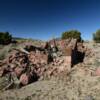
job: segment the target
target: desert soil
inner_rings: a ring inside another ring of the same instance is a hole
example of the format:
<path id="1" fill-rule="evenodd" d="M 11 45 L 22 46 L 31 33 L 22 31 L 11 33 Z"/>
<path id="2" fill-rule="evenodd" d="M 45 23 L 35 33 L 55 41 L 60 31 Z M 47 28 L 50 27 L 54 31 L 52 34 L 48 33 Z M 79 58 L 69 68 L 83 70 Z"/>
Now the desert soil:
<path id="1" fill-rule="evenodd" d="M 52 78 L 48 80 L 44 80 L 38 81 L 36 82 L 23 87 L 20 89 L 9 90 L 5 91 L 1 91 L 0 94 L 0 100 L 100 100 L 100 75 L 96 75 L 95 72 L 96 69 L 100 67 L 100 44 L 89 43 L 85 43 L 86 46 L 91 49 L 93 54 L 90 56 L 85 58 L 83 63 L 78 64 L 73 67 L 71 71 L 68 75 L 64 75 L 58 78 L 56 77 L 52 77 Z"/>

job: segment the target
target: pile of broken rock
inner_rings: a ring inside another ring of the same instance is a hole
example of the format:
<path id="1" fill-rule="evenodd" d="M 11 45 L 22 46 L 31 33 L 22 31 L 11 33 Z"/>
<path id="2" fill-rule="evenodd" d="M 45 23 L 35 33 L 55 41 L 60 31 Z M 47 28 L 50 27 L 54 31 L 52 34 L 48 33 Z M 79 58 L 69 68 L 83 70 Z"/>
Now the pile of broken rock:
<path id="1" fill-rule="evenodd" d="M 43 52 L 37 51 L 38 52 L 32 51 L 28 53 L 28 54 L 22 51 L 15 49 L 17 50 L 13 50 L 6 59 L 2 62 L 1 61 L 0 68 L 0 76 L 2 77 L 7 76 L 7 78 L 10 83 L 11 84 L 6 87 L 7 88 L 11 87 L 9 86 L 14 84 L 18 85 L 23 86 L 35 81 L 37 81 L 39 79 L 47 78 L 48 76 L 48 78 L 55 73 L 59 72 L 59 74 L 62 67 L 56 67 L 60 65 L 62 65 L 60 64 L 64 62 L 64 59 L 62 59 L 58 58 L 56 61 L 49 64 L 48 64 L 47 60 L 48 62 L 48 54 L 44 54 Z"/>
<path id="2" fill-rule="evenodd" d="M 75 47 L 76 49 L 76 45 L 77 47 L 76 40 L 73 42 L 74 46 L 71 45 L 70 47 L 68 46 L 67 45 L 66 50 L 64 46 L 65 51 L 67 52 L 67 55 L 65 55 L 61 53 L 59 53 L 60 51 L 58 50 L 56 59 L 49 63 L 48 56 L 49 55 L 48 50 L 47 50 L 44 48 L 40 48 L 33 46 L 33 50 L 31 45 L 31 50 L 29 50 L 29 46 L 28 45 L 28 50 L 27 48 L 23 49 L 13 49 L 9 55 L 5 60 L 0 63 L 0 76 L 2 77 L 7 76 L 8 82 L 9 84 L 3 89 L 8 89 L 13 86 L 24 86 L 28 84 L 36 81 L 40 79 L 50 78 L 52 76 L 57 76 L 63 73 L 64 72 L 69 73 L 71 69 L 72 61 L 74 57 L 77 57 L 76 51 Z M 82 47 L 82 53 L 86 51 L 85 50 L 83 51 Z M 71 40 L 70 43 L 68 44 L 71 44 Z M 82 46 L 81 44 L 80 48 Z M 69 55 L 68 53 L 69 51 Z"/>

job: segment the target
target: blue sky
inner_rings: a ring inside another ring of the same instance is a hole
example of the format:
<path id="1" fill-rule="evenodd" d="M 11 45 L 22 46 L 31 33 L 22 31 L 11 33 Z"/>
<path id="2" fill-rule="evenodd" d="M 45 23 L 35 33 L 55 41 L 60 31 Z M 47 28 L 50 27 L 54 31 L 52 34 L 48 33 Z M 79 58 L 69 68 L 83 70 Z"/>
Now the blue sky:
<path id="1" fill-rule="evenodd" d="M 6 32 L 5 31 L 11 32 L 10 33 L 14 36 L 18 37 L 31 38 L 40 39 L 45 40 L 50 39 L 54 36 L 56 37 L 60 37 L 62 32 L 67 31 L 72 29 L 76 29 L 80 31 L 82 34 L 83 39 L 87 40 L 87 39 L 91 40 L 92 38 L 92 33 L 93 33 L 98 29 L 100 29 L 100 0 L 0 0 L 0 31 Z"/>

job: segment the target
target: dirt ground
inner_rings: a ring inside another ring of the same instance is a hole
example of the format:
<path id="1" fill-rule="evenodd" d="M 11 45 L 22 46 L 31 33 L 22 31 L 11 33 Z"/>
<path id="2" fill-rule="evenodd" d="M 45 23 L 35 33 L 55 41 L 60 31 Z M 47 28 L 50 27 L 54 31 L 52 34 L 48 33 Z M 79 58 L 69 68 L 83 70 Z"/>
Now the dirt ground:
<path id="1" fill-rule="evenodd" d="M 0 100 L 100 100 L 100 77 L 99 70 L 97 74 L 96 71 L 96 70 L 100 68 L 100 44 L 95 44 L 91 42 L 92 43 L 85 43 L 84 45 L 91 49 L 93 54 L 89 54 L 91 55 L 87 57 L 85 57 L 84 62 L 76 65 L 72 68 L 71 72 L 67 75 L 62 74 L 62 76 L 60 77 L 53 77 L 50 79 L 39 81 L 33 83 L 23 87 L 20 89 L 9 90 L 5 91 L 1 91 L 0 94 Z"/>

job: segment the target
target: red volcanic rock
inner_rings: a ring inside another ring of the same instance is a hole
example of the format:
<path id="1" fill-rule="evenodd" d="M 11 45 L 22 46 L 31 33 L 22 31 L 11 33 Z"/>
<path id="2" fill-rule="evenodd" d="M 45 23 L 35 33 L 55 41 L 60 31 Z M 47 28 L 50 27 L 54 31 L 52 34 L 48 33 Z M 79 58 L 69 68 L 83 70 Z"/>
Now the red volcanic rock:
<path id="1" fill-rule="evenodd" d="M 28 75 L 25 73 L 21 75 L 19 81 L 20 79 L 20 83 L 25 86 L 26 85 L 29 83 L 29 75 Z"/>
<path id="2" fill-rule="evenodd" d="M 59 52 L 55 52 L 56 54 L 56 58 L 54 58 L 52 52 L 50 52 L 50 48 L 48 49 L 45 48 L 45 46 L 41 47 L 29 46 L 25 49 L 16 49 L 10 53 L 10 54 L 6 60 L 5 58 L 4 65 L 5 65 L 4 67 L 1 63 L 0 72 L 0 76 L 4 76 L 4 75 L 9 73 L 14 73 L 17 78 L 23 86 L 35 81 L 39 78 L 43 77 L 43 79 L 47 77 L 50 78 L 52 76 L 58 76 L 62 73 L 67 73 L 71 71 L 71 67 L 73 62 L 73 60 L 77 60 L 76 51 L 78 48 L 79 47 L 79 51 L 83 53 L 84 51 L 83 44 L 79 43 L 81 44 L 76 45 L 77 41 L 73 39 L 69 39 L 68 41 L 66 40 L 61 40 L 55 43 L 54 40 L 49 43 L 53 45 L 55 45 L 56 44 L 59 50 L 57 51 Z M 48 58 L 50 54 L 53 58 L 50 63 L 47 62 L 49 62 Z M 87 50 L 85 51 L 87 56 L 92 53 L 89 51 L 91 50 Z M 97 69 L 96 71 L 96 75 L 100 75 L 100 69 Z M 10 75 L 14 76 L 12 74 Z M 77 45 L 78 47 L 76 47 Z M 72 59 L 73 58 L 75 59 Z"/>
<path id="3" fill-rule="evenodd" d="M 18 77 L 22 74 L 23 70 L 24 69 L 20 67 L 16 67 L 14 71 L 17 77 Z"/>

